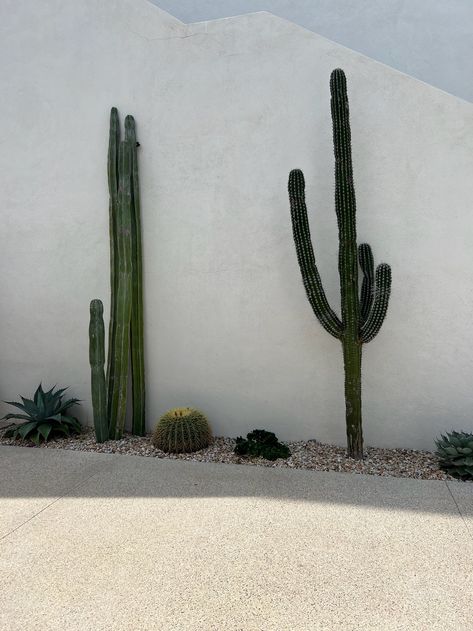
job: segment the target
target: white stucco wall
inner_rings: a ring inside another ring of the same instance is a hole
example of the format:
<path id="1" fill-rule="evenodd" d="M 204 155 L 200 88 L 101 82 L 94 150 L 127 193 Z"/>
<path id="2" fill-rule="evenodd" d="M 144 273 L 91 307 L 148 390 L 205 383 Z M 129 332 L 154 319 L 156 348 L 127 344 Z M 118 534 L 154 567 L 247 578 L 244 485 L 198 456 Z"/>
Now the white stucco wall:
<path id="1" fill-rule="evenodd" d="M 343 45 L 462 98 L 473 101 L 473 82 L 469 79 L 473 74 L 473 2 L 469 0 L 203 0 L 152 0 L 156 5 L 187 23 L 227 17 L 258 11 L 267 11 L 300 25 Z"/>
<path id="2" fill-rule="evenodd" d="M 144 0 L 82 0 L 16 1 L 2 3 L 0 24 L 1 98 L 0 206 L 2 217 L 0 336 L 1 352 L 0 399 L 30 393 L 39 382 L 69 384 L 73 393 L 84 400 L 82 419 L 91 423 L 88 354 L 88 308 L 91 297 L 109 302 L 108 200 L 106 166 L 109 108 L 136 116 L 140 144 L 144 243 L 147 409 L 149 429 L 166 408 L 181 404 L 195 405 L 207 412 L 217 434 L 238 435 L 260 426 L 273 430 L 283 439 L 310 438 L 344 444 L 343 368 L 340 347 L 316 322 L 304 293 L 293 246 L 286 189 L 288 171 L 297 166 L 306 172 L 312 229 L 322 277 L 333 305 L 338 309 L 337 237 L 333 198 L 333 159 L 328 81 L 332 68 L 343 67 L 349 80 L 359 240 L 371 242 L 376 260 L 392 264 L 393 290 L 389 313 L 381 333 L 364 351 L 364 423 L 366 444 L 431 448 L 434 435 L 451 427 L 472 429 L 473 265 L 473 106 L 265 12 L 186 27 Z"/>

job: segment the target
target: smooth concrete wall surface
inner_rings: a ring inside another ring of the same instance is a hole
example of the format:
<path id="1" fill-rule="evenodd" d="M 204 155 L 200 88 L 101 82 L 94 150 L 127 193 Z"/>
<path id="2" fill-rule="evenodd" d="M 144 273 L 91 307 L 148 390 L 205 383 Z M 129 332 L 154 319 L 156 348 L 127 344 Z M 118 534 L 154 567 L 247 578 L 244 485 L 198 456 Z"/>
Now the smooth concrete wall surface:
<path id="1" fill-rule="evenodd" d="M 38 383 L 70 385 L 70 393 L 83 399 L 82 420 L 91 423 L 88 347 L 88 301 L 98 296 L 109 306 L 108 198 L 106 168 L 109 107 L 136 117 L 139 136 L 144 249 L 147 406 L 148 428 L 171 405 L 193 405 L 207 412 L 216 434 L 237 436 L 257 427 L 271 429 L 283 439 L 313 438 L 343 444 L 345 439 L 341 346 L 317 323 L 305 296 L 293 245 L 286 187 L 289 170 L 299 166 L 306 174 L 311 226 L 322 277 L 334 309 L 339 307 L 329 80 L 332 68 L 344 67 L 349 81 L 359 240 L 371 242 L 376 260 L 389 262 L 394 272 L 390 310 L 379 336 L 364 349 L 364 426 L 367 445 L 431 448 L 438 432 L 452 428 L 473 430 L 471 410 L 473 401 L 473 263 L 473 106 L 270 14 L 261 13 L 187 26 L 143 0 L 115 0 L 107 2 L 60 0 L 19 0 L 2 4 L 0 21 L 1 85 L 0 205 L 2 217 L 0 337 L 1 353 L 0 398 L 10 400 L 32 392 Z"/>
<path id="2" fill-rule="evenodd" d="M 473 101 L 473 82 L 469 79 L 473 74 L 473 0 L 197 0 L 152 0 L 156 5 L 185 22 L 194 22 L 227 17 L 257 11 L 267 11 L 296 23 L 330 39 L 462 98 Z"/>

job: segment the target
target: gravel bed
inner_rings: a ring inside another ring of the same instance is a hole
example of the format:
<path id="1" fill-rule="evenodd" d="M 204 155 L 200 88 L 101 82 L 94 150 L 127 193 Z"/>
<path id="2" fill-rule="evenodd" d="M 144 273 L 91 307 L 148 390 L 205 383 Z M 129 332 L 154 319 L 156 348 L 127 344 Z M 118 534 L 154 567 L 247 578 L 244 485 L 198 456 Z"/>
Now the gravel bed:
<path id="1" fill-rule="evenodd" d="M 291 456 L 285 460 L 268 461 L 261 458 L 242 457 L 233 453 L 235 439 L 217 436 L 208 448 L 189 454 L 168 454 L 156 448 L 151 444 L 150 435 L 139 437 L 127 433 L 122 440 L 105 442 L 101 444 L 96 443 L 93 429 L 87 427 L 80 436 L 60 438 L 40 445 L 41 448 L 100 452 L 205 462 L 242 464 L 258 466 L 345 472 L 392 477 L 403 477 L 436 480 L 455 480 L 439 468 L 436 456 L 432 452 L 401 449 L 386 449 L 369 447 L 365 448 L 365 458 L 361 461 L 347 458 L 345 448 L 320 443 L 315 440 L 291 442 L 286 443 L 291 451 Z M 0 445 L 20 445 L 37 448 L 33 443 L 4 438 L 4 432 L 0 430 Z"/>

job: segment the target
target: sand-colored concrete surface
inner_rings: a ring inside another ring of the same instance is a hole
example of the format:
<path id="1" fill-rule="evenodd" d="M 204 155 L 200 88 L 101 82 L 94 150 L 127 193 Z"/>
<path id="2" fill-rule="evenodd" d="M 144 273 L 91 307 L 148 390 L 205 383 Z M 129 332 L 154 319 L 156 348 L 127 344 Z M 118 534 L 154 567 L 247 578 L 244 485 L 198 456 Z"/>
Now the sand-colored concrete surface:
<path id="1" fill-rule="evenodd" d="M 0 526 L 0 629 L 7 631 L 33 630 L 82 631 L 194 631 L 446 630 L 470 629 L 473 600 L 473 541 L 471 527 L 473 485 L 319 472 L 187 462 L 125 456 L 0 447 Z"/>

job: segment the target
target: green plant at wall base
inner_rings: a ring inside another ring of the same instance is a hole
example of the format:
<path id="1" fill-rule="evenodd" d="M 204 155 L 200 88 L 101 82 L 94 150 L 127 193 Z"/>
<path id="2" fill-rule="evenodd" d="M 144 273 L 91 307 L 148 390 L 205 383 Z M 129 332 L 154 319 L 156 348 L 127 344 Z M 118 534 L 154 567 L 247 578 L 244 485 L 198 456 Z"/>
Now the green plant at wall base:
<path id="1" fill-rule="evenodd" d="M 163 451 L 173 453 L 184 453 L 197 451 L 206 447 L 212 442 L 212 433 L 207 418 L 199 411 L 193 408 L 184 407 L 182 408 L 174 408 L 165 413 L 158 422 L 152 438 L 152 442 L 154 446 Z"/>
<path id="2" fill-rule="evenodd" d="M 351 136 L 346 79 L 343 70 L 337 69 L 332 72 L 330 81 L 334 152 L 335 156 L 335 206 L 339 235 L 339 267 L 341 302 L 341 320 L 329 305 L 316 264 L 310 233 L 305 200 L 305 185 L 303 173 L 299 170 L 291 171 L 288 185 L 293 231 L 298 261 L 308 299 L 316 316 L 324 328 L 342 344 L 344 362 L 347 444 L 348 456 L 362 459 L 363 449 L 361 395 L 361 373 L 362 345 L 372 340 L 379 332 L 387 311 L 391 285 L 391 268 L 386 264 L 381 264 L 374 270 L 373 256 L 369 244 L 357 245 L 356 222 L 356 206 L 351 153 Z M 359 267 L 363 276 L 360 292 L 359 286 Z"/>
<path id="3" fill-rule="evenodd" d="M 234 452 L 238 455 L 246 456 L 261 457 L 273 461 L 279 458 L 288 458 L 291 454 L 289 448 L 285 445 L 279 442 L 275 434 L 264 430 L 256 429 L 247 434 L 247 438 L 237 437 Z"/>
<path id="4" fill-rule="evenodd" d="M 97 442 L 101 443 L 107 440 L 109 436 L 107 409 L 107 404 L 106 385 L 104 368 L 105 360 L 105 332 L 103 318 L 103 304 L 99 299 L 91 300 L 90 307 L 89 344 L 89 360 L 91 368 L 91 386 L 95 433 Z"/>
<path id="5" fill-rule="evenodd" d="M 108 427 L 108 436 L 113 439 L 119 439 L 123 434 L 126 419 L 129 363 L 131 359 L 132 400 L 132 430 L 134 434 L 145 435 L 145 407 L 142 260 L 140 202 L 135 120 L 131 115 L 125 118 L 125 139 L 120 140 L 120 127 L 117 108 L 112 108 L 110 116 L 110 128 L 107 166 L 109 193 L 110 273 L 111 293 L 108 352 L 106 382 L 106 415 Z M 98 422 L 102 429 L 96 434 L 99 442 L 105 434 L 102 419 Z M 97 417 L 102 418 L 103 409 Z M 91 305 L 91 327 L 93 314 Z"/>
<path id="6" fill-rule="evenodd" d="M 38 444 L 42 441 L 47 441 L 54 437 L 81 433 L 81 426 L 78 419 L 68 414 L 68 409 L 80 403 L 78 398 L 72 398 L 63 402 L 63 394 L 67 388 L 62 388 L 54 391 L 54 387 L 48 391 L 44 392 L 40 383 L 32 399 L 21 397 L 22 403 L 16 402 L 5 402 L 19 409 L 22 413 L 9 413 L 2 418 L 6 420 L 14 419 L 24 421 L 6 429 L 5 436 L 15 438 L 26 439 Z"/>
<path id="7" fill-rule="evenodd" d="M 470 433 L 453 431 L 448 433 L 435 441 L 437 447 L 436 454 L 439 458 L 441 468 L 452 476 L 465 480 L 473 480 L 473 434 Z"/>

